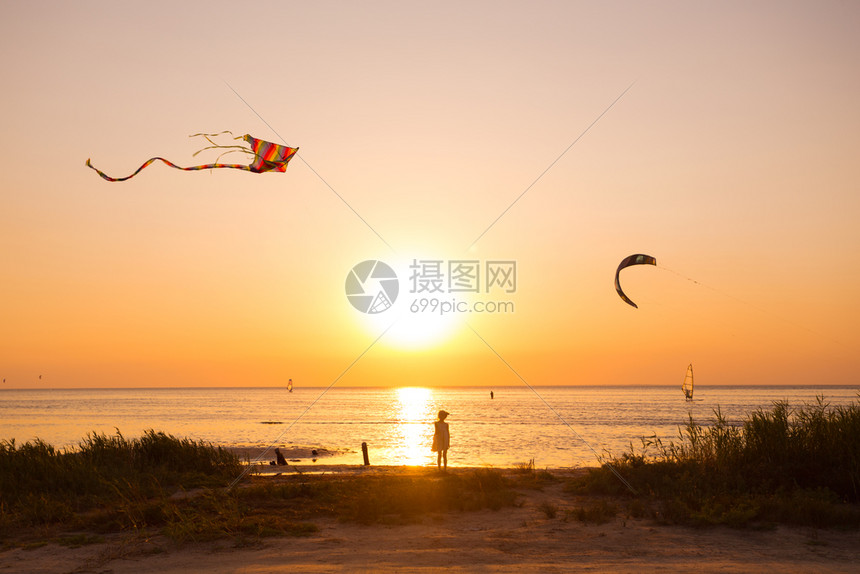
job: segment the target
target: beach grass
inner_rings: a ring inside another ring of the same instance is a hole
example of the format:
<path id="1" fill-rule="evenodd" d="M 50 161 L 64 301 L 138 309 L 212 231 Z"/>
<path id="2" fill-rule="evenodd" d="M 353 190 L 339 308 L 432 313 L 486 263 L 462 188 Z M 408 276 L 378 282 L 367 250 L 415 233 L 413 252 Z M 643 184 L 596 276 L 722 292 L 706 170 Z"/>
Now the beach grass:
<path id="1" fill-rule="evenodd" d="M 666 444 L 657 437 L 642 438 L 642 447 L 606 461 L 638 491 L 635 512 L 640 515 L 648 514 L 662 521 L 701 525 L 721 524 L 738 527 L 779 523 L 819 527 L 860 527 L 860 407 L 857 403 L 832 407 L 820 396 L 816 402 L 793 409 L 784 401 L 775 402 L 769 410 L 759 409 L 751 413 L 741 425 L 730 425 L 716 408 L 711 425 L 701 425 L 691 418 L 679 432 L 679 441 Z M 606 465 L 570 482 L 569 490 L 578 493 L 633 496 Z"/>
<path id="2" fill-rule="evenodd" d="M 238 545 L 270 536 L 306 536 L 318 531 L 313 521 L 322 517 L 363 524 L 403 524 L 441 513 L 503 508 L 516 503 L 515 483 L 495 469 L 464 469 L 441 473 L 433 469 L 414 469 L 410 472 L 348 476 L 337 473 L 325 475 L 294 474 L 277 477 L 250 476 L 238 489 L 227 487 L 244 470 L 236 456 L 222 448 L 150 430 L 137 439 L 125 439 L 118 430 L 115 436 L 89 434 L 75 449 L 59 450 L 39 440 L 18 445 L 11 440 L 0 443 L 0 546 L 23 546 L 68 540 L 78 544 L 101 540 L 100 535 L 127 533 L 147 536 L 156 531 L 178 542 L 205 541 L 233 537 Z"/>
<path id="3" fill-rule="evenodd" d="M 0 441 L 0 537 L 6 537 L 22 528 L 47 527 L 58 524 L 89 526 L 102 530 L 122 528 L 138 528 L 168 514 L 164 507 L 165 501 L 176 491 L 221 485 L 242 471 L 236 456 L 221 448 L 148 429 L 140 438 L 127 439 L 117 431 L 116 435 L 90 434 L 73 449 L 57 449 L 39 439 L 19 445 L 13 440 Z"/>

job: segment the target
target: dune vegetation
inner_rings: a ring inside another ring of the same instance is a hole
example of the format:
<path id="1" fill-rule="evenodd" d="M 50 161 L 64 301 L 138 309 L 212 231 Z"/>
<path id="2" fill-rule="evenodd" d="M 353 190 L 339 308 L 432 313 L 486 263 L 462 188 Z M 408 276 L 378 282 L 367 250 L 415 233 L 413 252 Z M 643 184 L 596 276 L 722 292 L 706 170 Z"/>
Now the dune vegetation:
<path id="1" fill-rule="evenodd" d="M 140 528 L 152 523 L 170 522 L 169 497 L 178 491 L 219 486 L 242 471 L 239 459 L 224 449 L 150 430 L 137 439 L 127 439 L 117 431 L 117 435 L 90 434 L 73 449 L 57 449 L 39 439 L 19 445 L 13 440 L 0 441 L 0 538 L 5 539 L 29 530 L 49 532 L 59 526 L 104 532 Z"/>
<path id="2" fill-rule="evenodd" d="M 388 476 L 305 475 L 293 474 L 281 477 L 258 477 L 251 473 L 238 489 L 228 487 L 244 470 L 237 456 L 222 448 L 150 430 L 135 439 L 90 433 L 76 449 L 60 450 L 39 440 L 17 446 L 13 440 L 0 442 L 0 546 L 43 544 L 50 541 L 68 544 L 96 543 L 105 535 L 118 533 L 163 534 L 178 542 L 212 540 L 231 536 L 239 541 L 271 536 L 305 536 L 318 530 L 310 520 L 328 517 L 363 524 L 392 524 L 412 522 L 429 513 L 501 508 L 514 504 L 516 496 L 509 480 L 497 469 L 475 469 L 441 474 L 433 469 L 420 469 Z"/>
<path id="3" fill-rule="evenodd" d="M 577 493 L 608 494 L 629 497 L 633 514 L 652 516 L 662 521 L 702 525 L 717 524 L 748 526 L 779 523 L 823 527 L 860 527 L 860 404 L 831 407 L 820 396 L 816 402 L 793 409 L 785 402 L 775 402 L 770 410 L 760 409 L 752 412 L 741 425 L 729 425 L 717 408 L 710 424 L 704 425 L 690 419 L 679 433 L 679 441 L 666 444 L 657 437 L 642 438 L 642 447 L 606 461 L 638 491 L 635 495 L 622 484 L 606 465 L 572 481 L 568 490 Z"/>
<path id="4" fill-rule="evenodd" d="M 248 475 L 237 488 L 229 488 L 245 468 L 236 455 L 222 448 L 150 430 L 137 439 L 90 433 L 76 448 L 59 450 L 39 440 L 19 445 L 13 440 L 0 441 L 0 547 L 42 544 L 53 541 L 71 545 L 99 542 L 107 535 L 160 533 L 177 542 L 233 538 L 239 543 L 269 536 L 305 536 L 318 531 L 317 521 L 325 518 L 363 524 L 404 524 L 445 513 L 521 506 L 521 493 L 560 483 L 552 471 L 535 469 L 533 460 L 511 469 L 455 469 L 443 474 L 432 468 L 411 468 L 379 473 L 286 474 L 281 477 Z M 557 517 L 599 524 L 619 517 L 652 519 L 664 523 L 761 527 L 779 524 L 847 528 L 860 528 L 860 405 L 830 407 L 823 399 L 795 410 L 783 401 L 751 413 L 741 425 L 728 424 L 718 409 L 709 425 L 691 419 L 679 431 L 679 441 L 666 443 L 655 437 L 643 439 L 641 447 L 607 461 L 605 466 L 565 475 L 569 501 L 544 501 L 538 509 L 548 520 Z M 636 492 L 631 492 L 611 470 L 620 473 Z"/>

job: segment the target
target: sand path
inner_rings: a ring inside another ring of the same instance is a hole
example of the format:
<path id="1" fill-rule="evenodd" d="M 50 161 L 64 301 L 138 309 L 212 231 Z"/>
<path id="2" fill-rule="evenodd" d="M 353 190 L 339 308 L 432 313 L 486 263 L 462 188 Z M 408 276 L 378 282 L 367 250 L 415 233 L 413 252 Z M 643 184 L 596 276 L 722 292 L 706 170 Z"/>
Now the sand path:
<path id="1" fill-rule="evenodd" d="M 520 507 L 433 516 L 417 524 L 398 526 L 365 526 L 341 523 L 331 519 L 315 520 L 321 530 L 307 538 L 270 538 L 250 547 L 236 548 L 232 540 L 179 546 L 159 536 L 148 539 L 115 536 L 105 543 L 72 549 L 51 544 L 32 550 L 15 549 L 0 553 L 0 572 L 76 572 L 160 574 L 199 572 L 272 573 L 283 572 L 421 572 L 445 569 L 450 572 L 754 572 L 860 572 L 860 533 L 785 527 L 764 531 L 717 528 L 699 529 L 655 525 L 652 521 L 619 516 L 604 525 L 583 524 L 565 513 L 589 500 L 564 493 L 560 482 L 546 487 L 541 491 L 523 489 Z M 557 506 L 558 512 L 552 519 L 540 508 L 544 502 Z"/>

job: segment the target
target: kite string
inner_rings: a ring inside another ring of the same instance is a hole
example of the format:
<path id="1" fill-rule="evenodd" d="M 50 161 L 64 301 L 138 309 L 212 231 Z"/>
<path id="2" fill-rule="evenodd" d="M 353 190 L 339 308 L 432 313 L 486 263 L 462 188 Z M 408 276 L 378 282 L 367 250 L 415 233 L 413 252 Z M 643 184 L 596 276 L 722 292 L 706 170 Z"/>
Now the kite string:
<path id="1" fill-rule="evenodd" d="M 638 493 L 626 479 L 608 462 L 602 461 L 601 457 L 597 452 L 556 410 L 538 393 L 535 388 L 524 379 L 508 362 L 468 323 L 466 324 L 480 340 L 501 360 L 504 365 L 540 399 L 561 421 L 570 430 L 574 433 L 576 437 L 584 443 L 591 451 L 602 465 L 607 467 L 634 495 Z"/>
<path id="2" fill-rule="evenodd" d="M 236 485 L 240 481 L 256 466 L 283 436 L 289 432 L 291 428 L 297 424 L 310 410 L 337 382 L 343 378 L 346 374 L 397 322 L 393 322 L 363 351 L 307 406 L 303 412 L 297 416 L 266 448 L 266 449 L 253 460 L 247 466 L 230 484 L 227 489 L 232 490 Z"/>
<path id="3" fill-rule="evenodd" d="M 663 270 L 667 271 L 692 283 L 710 290 L 724 297 L 731 299 L 760 313 L 807 332 L 821 338 L 826 339 L 843 347 L 847 346 L 840 341 L 816 331 L 802 324 L 792 321 L 747 301 L 721 290 L 706 284 L 667 267 L 658 264 L 657 267 Z"/>

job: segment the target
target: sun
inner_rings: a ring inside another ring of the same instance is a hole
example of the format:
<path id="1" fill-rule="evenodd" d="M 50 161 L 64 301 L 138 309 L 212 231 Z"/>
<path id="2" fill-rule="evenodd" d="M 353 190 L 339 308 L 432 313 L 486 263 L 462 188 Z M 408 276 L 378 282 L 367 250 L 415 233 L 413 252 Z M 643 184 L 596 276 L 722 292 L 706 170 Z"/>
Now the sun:
<path id="1" fill-rule="evenodd" d="M 375 337 L 388 329 L 380 343 L 391 347 L 414 350 L 431 348 L 442 344 L 452 336 L 463 324 L 462 319 L 452 312 L 447 312 L 447 307 L 443 310 L 441 305 L 434 305 L 429 300 L 425 305 L 420 298 L 415 299 L 404 297 L 383 313 L 361 315 L 361 322 Z"/>
<path id="2" fill-rule="evenodd" d="M 375 337 L 385 332 L 380 344 L 395 348 L 411 350 L 426 349 L 442 344 L 464 325 L 464 311 L 469 309 L 466 297 L 458 293 L 450 293 L 441 288 L 432 290 L 416 288 L 410 277 L 414 269 L 414 259 L 398 261 L 391 265 L 382 261 L 370 260 L 356 264 L 350 272 L 346 287 L 348 298 L 358 312 L 354 315 L 365 329 Z"/>

